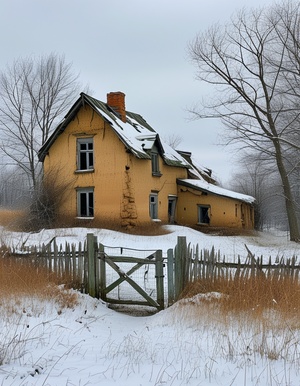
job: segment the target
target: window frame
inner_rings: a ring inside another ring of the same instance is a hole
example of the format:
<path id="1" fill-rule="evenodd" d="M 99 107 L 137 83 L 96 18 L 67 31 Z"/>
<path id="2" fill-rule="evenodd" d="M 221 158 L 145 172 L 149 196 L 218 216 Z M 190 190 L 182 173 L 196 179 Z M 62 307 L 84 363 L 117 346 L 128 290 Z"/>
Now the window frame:
<path id="1" fill-rule="evenodd" d="M 87 187 L 85 188 L 78 188 L 76 189 L 77 193 L 77 218 L 94 218 L 95 207 L 94 202 L 95 202 L 94 195 L 94 187 Z M 83 195 L 85 195 L 85 208 L 82 208 L 82 205 Z"/>
<path id="2" fill-rule="evenodd" d="M 173 224 L 175 223 L 176 212 L 177 200 L 177 196 L 173 195 L 169 195 L 168 198 L 168 223 Z"/>
<path id="3" fill-rule="evenodd" d="M 93 137 L 86 137 L 82 138 L 77 138 L 77 171 L 81 172 L 92 171 L 94 170 L 94 142 Z M 81 145 L 87 145 L 87 149 L 81 149 Z M 90 150 L 89 145 L 93 145 L 91 149 Z M 83 167 L 83 162 L 86 166 L 87 167 Z M 85 155 L 85 157 L 82 156 Z"/>
<path id="4" fill-rule="evenodd" d="M 204 205 L 198 204 L 197 207 L 197 218 L 198 222 L 196 222 L 200 225 L 210 225 L 211 207 L 210 205 Z M 202 211 L 203 211 L 205 208 L 206 212 L 204 215 Z M 202 221 L 205 220 L 207 221 Z"/>
<path id="5" fill-rule="evenodd" d="M 149 196 L 149 215 L 152 220 L 158 220 L 158 193 L 152 192 L 151 192 Z M 153 202 L 152 200 L 153 198 Z"/>
<path id="6" fill-rule="evenodd" d="M 153 146 L 150 152 L 151 160 L 151 165 L 152 175 L 160 177 L 162 175 L 160 170 L 160 166 L 159 153 L 157 148 L 155 147 L 157 146 Z"/>

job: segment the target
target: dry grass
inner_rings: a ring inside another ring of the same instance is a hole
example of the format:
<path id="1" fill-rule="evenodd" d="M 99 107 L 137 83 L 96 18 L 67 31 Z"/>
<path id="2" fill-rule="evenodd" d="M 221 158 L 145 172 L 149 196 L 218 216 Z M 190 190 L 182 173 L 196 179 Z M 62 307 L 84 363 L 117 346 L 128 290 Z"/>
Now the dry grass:
<path id="1" fill-rule="evenodd" d="M 261 358 L 270 367 L 274 361 L 282 360 L 288 368 L 295 367 L 298 373 L 300 366 L 300 284 L 288 276 L 279 278 L 274 277 L 267 279 L 262 275 L 256 277 L 233 280 L 217 279 L 213 281 L 198 281 L 190 284 L 185 290 L 180 301 L 175 304 L 180 314 L 177 313 L 176 318 L 192 325 L 196 321 L 203 324 L 202 332 L 203 338 L 211 341 L 211 346 L 215 345 L 213 351 L 214 358 L 219 355 L 229 361 L 242 361 L 245 366 L 255 366 Z M 268 382 L 258 382 L 254 384 L 288 385 L 280 377 Z"/>
<path id="2" fill-rule="evenodd" d="M 256 235 L 256 231 L 251 229 L 238 228 L 234 227 L 215 227 L 199 225 L 197 225 L 190 227 L 193 229 L 198 231 L 202 233 L 214 235 L 219 236 L 251 236 Z"/>
<path id="3" fill-rule="evenodd" d="M 300 283 L 289 276 L 281 277 L 273 277 L 267 278 L 263 275 L 259 275 L 255 277 L 235 279 L 228 280 L 221 278 L 213 280 L 200 280 L 188 285 L 182 294 L 182 298 L 189 298 L 201 293 L 217 292 L 225 295 L 216 300 L 220 307 L 220 311 L 224 317 L 229 314 L 237 314 L 249 311 L 254 318 L 264 317 L 265 313 L 272 310 L 276 310 L 282 318 L 287 320 L 296 318 L 300 321 Z"/>
<path id="4" fill-rule="evenodd" d="M 58 228 L 81 227 L 103 229 L 107 229 L 124 233 L 138 235 L 155 236 L 162 235 L 170 233 L 164 226 L 165 224 L 160 222 L 156 222 L 140 223 L 133 227 L 125 227 L 121 225 L 119 221 L 108 220 L 102 219 L 77 219 L 73 217 L 66 217 L 58 219 L 54 227 Z"/>
<path id="5" fill-rule="evenodd" d="M 166 223 L 159 222 L 138 223 L 135 227 L 123 227 L 118 221 L 114 221 L 98 219 L 77 219 L 72 216 L 60 216 L 51 224 L 51 228 L 58 228 L 81 227 L 91 228 L 108 229 L 125 233 L 137 235 L 154 236 L 162 235 L 170 233 L 165 227 Z M 37 222 L 28 221 L 30 215 L 28 210 L 0 209 L 0 225 L 4 226 L 11 230 L 18 231 L 38 231 Z M 211 234 L 221 236 L 244 236 L 255 235 L 256 231 L 239 228 L 209 227 L 199 225 L 195 225 L 192 229 L 196 230 L 202 233 Z"/>
<path id="6" fill-rule="evenodd" d="M 170 233 L 164 226 L 166 224 L 154 222 L 139 224 L 134 227 L 124 227 L 119 222 L 106 220 L 94 219 L 77 219 L 73 217 L 64 216 L 58 218 L 51 224 L 51 228 L 59 228 L 80 227 L 104 229 L 108 229 L 125 233 L 137 235 L 156 236 Z M 36 222 L 28 221 L 29 213 L 27 210 L 18 210 L 0 209 L 0 226 L 4 226 L 13 231 L 22 231 L 26 232 L 39 230 Z"/>
<path id="7" fill-rule="evenodd" d="M 49 300 L 53 301 L 58 305 L 60 309 L 74 307 L 77 303 L 77 297 L 76 293 L 65 289 L 63 286 L 59 286 L 59 280 L 53 275 L 49 275 L 45 270 L 35 267 L 29 259 L 28 261 L 24 258 L 17 260 L 14 258 L 4 257 L 0 259 L 0 305 L 12 299 L 16 302 L 16 299 L 27 298 L 43 300 Z"/>
<path id="8" fill-rule="evenodd" d="M 25 210 L 21 210 L 3 209 L 0 208 L 0 226 L 4 226 L 11 230 L 20 230 L 20 227 L 26 215 L 26 211 Z"/>

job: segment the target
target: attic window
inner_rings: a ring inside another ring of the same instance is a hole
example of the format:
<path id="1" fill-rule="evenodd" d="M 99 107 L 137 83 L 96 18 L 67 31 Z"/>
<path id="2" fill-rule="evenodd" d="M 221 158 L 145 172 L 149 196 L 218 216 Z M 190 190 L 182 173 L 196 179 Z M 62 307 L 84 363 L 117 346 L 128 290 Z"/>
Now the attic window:
<path id="1" fill-rule="evenodd" d="M 93 170 L 94 166 L 93 143 L 93 138 L 80 138 L 78 139 L 77 140 L 77 170 Z"/>
<path id="2" fill-rule="evenodd" d="M 159 156 L 158 152 L 154 147 L 151 151 L 151 156 L 152 174 L 154 176 L 160 176 L 162 175 L 160 171 L 159 164 Z"/>

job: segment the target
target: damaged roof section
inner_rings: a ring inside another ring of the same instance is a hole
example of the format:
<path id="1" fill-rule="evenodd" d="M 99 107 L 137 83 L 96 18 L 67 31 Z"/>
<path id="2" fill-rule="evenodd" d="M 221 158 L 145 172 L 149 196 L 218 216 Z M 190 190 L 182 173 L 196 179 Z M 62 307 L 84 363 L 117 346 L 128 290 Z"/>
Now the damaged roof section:
<path id="1" fill-rule="evenodd" d="M 183 167 L 189 169 L 194 167 L 178 152 L 162 141 L 159 135 L 144 119 L 141 115 L 132 112 L 126 111 L 126 117 L 125 121 L 122 120 L 119 113 L 113 108 L 107 104 L 92 97 L 82 92 L 79 99 L 74 104 L 58 127 L 41 148 L 39 152 L 39 160 L 43 161 L 49 149 L 58 136 L 63 132 L 69 123 L 77 113 L 79 108 L 87 104 L 103 118 L 112 128 L 127 149 L 138 158 L 151 159 L 151 150 L 154 145 L 158 148 L 160 154 L 166 164 L 172 166 Z"/>
<path id="2" fill-rule="evenodd" d="M 184 187 L 194 189 L 202 192 L 219 195 L 224 197 L 233 198 L 240 201 L 245 202 L 249 204 L 253 204 L 255 202 L 255 198 L 251 196 L 239 193 L 219 187 L 202 179 L 203 180 L 191 179 L 177 179 L 177 185 L 184 186 Z"/>
<path id="3" fill-rule="evenodd" d="M 155 143 L 158 148 L 160 153 L 167 165 L 176 166 L 190 168 L 191 166 L 181 155 L 165 143 L 163 143 L 158 133 L 145 121 L 141 115 L 131 112 L 126 111 L 126 122 L 124 122 L 116 115 L 112 111 L 108 105 L 93 98 L 86 96 L 91 103 L 91 107 L 96 108 L 99 114 L 107 120 L 127 149 L 131 151 L 136 157 L 150 159 L 150 152 Z"/>

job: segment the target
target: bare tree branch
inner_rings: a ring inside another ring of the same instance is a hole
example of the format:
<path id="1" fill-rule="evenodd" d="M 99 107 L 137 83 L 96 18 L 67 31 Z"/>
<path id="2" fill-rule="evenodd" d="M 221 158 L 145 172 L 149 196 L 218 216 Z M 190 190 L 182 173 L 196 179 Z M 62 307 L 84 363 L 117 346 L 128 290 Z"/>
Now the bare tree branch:
<path id="1" fill-rule="evenodd" d="M 75 99 L 79 92 L 78 76 L 72 73 L 71 64 L 66 63 L 64 57 L 60 57 L 54 54 L 36 59 L 30 58 L 17 60 L 0 75 L 0 129 L 1 135 L 0 148 L 6 156 L 25 172 L 31 182 L 32 189 L 37 186 L 40 168 L 38 164 L 37 153 L 41 146 L 45 142 L 60 119 L 63 113 Z"/>
<path id="2" fill-rule="evenodd" d="M 283 3 L 260 9 L 247 12 L 243 10 L 235 15 L 229 24 L 224 26 L 216 25 L 204 33 L 198 35 L 189 46 L 190 56 L 197 69 L 197 78 L 215 87 L 218 97 L 213 101 L 203 101 L 201 110 L 193 108 L 192 113 L 198 118 L 220 118 L 227 129 L 226 144 L 238 143 L 247 148 L 270 157 L 277 169 L 282 182 L 291 240 L 300 241 L 300 236 L 295 203 L 289 172 L 299 167 L 300 137 L 299 104 L 300 90 L 300 6 L 298 2 L 284 1 Z"/>

